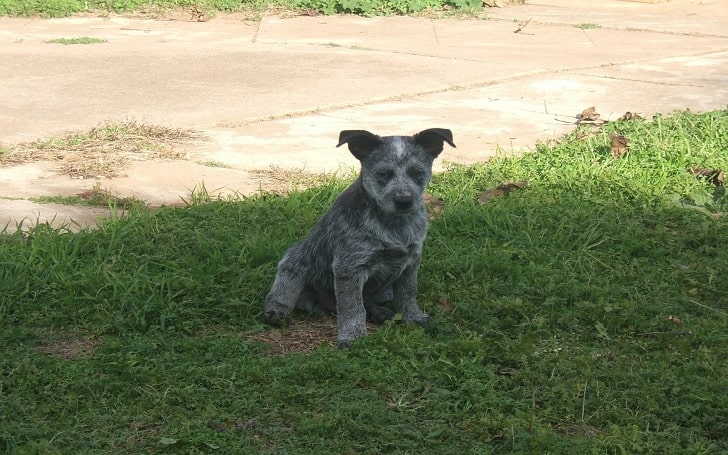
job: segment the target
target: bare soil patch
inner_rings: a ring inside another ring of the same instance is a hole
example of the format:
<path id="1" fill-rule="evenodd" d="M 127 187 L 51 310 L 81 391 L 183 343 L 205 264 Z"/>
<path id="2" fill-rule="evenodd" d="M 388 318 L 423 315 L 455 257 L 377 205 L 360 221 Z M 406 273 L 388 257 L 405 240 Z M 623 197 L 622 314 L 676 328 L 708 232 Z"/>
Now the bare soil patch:
<path id="1" fill-rule="evenodd" d="M 49 341 L 45 344 L 41 345 L 36 348 L 38 352 L 65 360 L 70 361 L 93 356 L 96 347 L 101 344 L 101 340 L 91 337 L 80 337 L 67 334 L 46 334 Z"/>
<path id="2" fill-rule="evenodd" d="M 282 355 L 299 352 L 310 352 L 323 345 L 334 348 L 338 331 L 337 321 L 334 316 L 316 318 L 303 318 L 293 319 L 287 327 L 270 330 L 253 334 L 246 338 L 264 342 L 269 345 L 271 355 Z M 367 323 L 367 330 L 370 334 L 377 329 L 376 325 Z"/>
<path id="3" fill-rule="evenodd" d="M 40 140 L 3 147 L 0 157 L 0 166 L 12 166 L 34 161 L 43 161 L 58 162 L 58 173 L 75 178 L 115 177 L 130 161 L 143 161 L 155 159 L 184 159 L 186 155 L 178 146 L 203 138 L 199 132 L 187 129 L 178 129 L 155 125 L 149 125 L 128 120 L 121 123 L 103 123 L 86 132 L 72 132 L 62 137 Z"/>

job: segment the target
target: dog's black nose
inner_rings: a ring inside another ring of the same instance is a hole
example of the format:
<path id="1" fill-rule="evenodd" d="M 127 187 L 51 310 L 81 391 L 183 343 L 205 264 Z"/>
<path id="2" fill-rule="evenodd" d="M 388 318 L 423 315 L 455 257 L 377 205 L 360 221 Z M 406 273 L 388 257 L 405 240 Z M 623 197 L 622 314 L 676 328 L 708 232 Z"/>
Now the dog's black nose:
<path id="1" fill-rule="evenodd" d="M 412 196 L 406 195 L 398 195 L 393 198 L 394 204 L 396 209 L 400 210 L 404 210 L 409 209 L 412 207 L 414 200 Z"/>

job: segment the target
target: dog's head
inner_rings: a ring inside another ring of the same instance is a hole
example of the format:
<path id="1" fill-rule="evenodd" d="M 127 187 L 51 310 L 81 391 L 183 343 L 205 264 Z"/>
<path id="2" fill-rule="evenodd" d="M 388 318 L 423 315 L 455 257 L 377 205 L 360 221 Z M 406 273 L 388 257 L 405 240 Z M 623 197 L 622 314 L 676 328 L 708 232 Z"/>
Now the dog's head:
<path id="1" fill-rule="evenodd" d="M 421 196 L 432 175 L 432 165 L 435 158 L 442 152 L 445 142 L 455 147 L 450 129 L 431 128 L 411 136 L 395 136 L 381 137 L 364 130 L 346 130 L 341 132 L 337 147 L 347 143 L 350 151 L 362 163 L 361 178 L 364 190 L 373 198 L 380 209 L 387 214 L 402 215 L 422 209 Z"/>

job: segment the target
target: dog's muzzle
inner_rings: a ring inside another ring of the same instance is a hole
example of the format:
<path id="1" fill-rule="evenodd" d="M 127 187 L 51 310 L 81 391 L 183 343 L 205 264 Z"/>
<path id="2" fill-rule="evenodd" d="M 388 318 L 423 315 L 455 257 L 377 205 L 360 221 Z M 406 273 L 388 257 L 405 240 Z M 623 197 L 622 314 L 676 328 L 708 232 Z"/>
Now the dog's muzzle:
<path id="1" fill-rule="evenodd" d="M 413 206 L 414 202 L 414 198 L 409 195 L 396 195 L 393 200 L 396 210 L 401 211 L 405 211 L 410 210 Z"/>

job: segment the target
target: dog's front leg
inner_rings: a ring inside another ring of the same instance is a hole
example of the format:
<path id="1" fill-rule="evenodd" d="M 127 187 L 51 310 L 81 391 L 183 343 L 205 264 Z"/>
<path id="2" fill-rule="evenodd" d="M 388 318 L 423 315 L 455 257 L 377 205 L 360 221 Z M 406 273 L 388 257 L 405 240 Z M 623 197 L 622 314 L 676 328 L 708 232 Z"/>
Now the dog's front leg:
<path id="1" fill-rule="evenodd" d="M 366 312 L 363 300 L 363 281 L 359 276 L 348 274 L 337 274 L 335 277 L 335 292 L 337 304 L 338 333 L 337 346 L 340 348 L 347 348 L 355 339 L 366 335 Z"/>
<path id="2" fill-rule="evenodd" d="M 400 276 L 393 284 L 393 293 L 395 310 L 402 315 L 403 322 L 408 323 L 415 323 L 421 325 L 425 325 L 430 322 L 430 317 L 426 313 L 421 310 L 417 304 L 417 299 L 418 285 L 417 281 L 418 269 L 419 264 L 415 263 L 408 265 Z"/>

